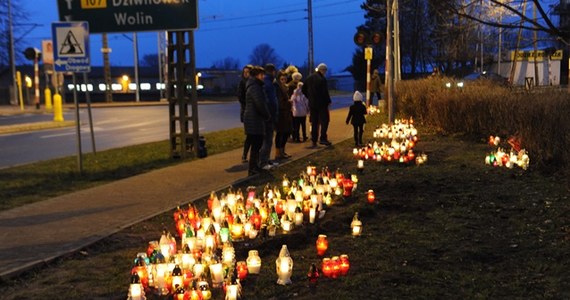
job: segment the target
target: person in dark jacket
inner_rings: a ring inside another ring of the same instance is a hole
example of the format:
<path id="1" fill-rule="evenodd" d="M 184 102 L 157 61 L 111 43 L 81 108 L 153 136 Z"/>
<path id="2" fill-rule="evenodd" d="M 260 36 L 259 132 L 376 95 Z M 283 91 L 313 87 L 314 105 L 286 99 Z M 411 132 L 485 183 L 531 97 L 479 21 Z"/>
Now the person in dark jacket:
<path id="1" fill-rule="evenodd" d="M 381 79 L 379 75 L 379 71 L 378 70 L 374 70 L 371 78 L 370 93 L 370 103 L 367 105 L 373 105 L 374 103 L 374 95 L 376 95 L 378 99 L 378 105 L 380 105 L 380 102 L 382 98 L 383 86 L 382 80 Z"/>
<path id="2" fill-rule="evenodd" d="M 251 144 L 251 148 L 249 160 L 249 175 L 253 175 L 258 173 L 262 170 L 259 165 L 260 155 L 260 150 L 262 146 L 266 129 L 265 128 L 266 123 L 272 118 L 267 105 L 267 99 L 263 87 L 264 83 L 263 80 L 265 73 L 264 68 L 256 66 L 250 72 L 250 77 L 246 84 L 246 102 L 243 121 L 246 135 Z"/>
<path id="3" fill-rule="evenodd" d="M 317 142 L 323 145 L 330 146 L 331 144 L 327 137 L 327 132 L 330 120 L 329 108 L 331 101 L 325 76 L 327 71 L 327 67 L 323 62 L 317 66 L 317 71 L 309 76 L 307 78 L 303 87 L 303 92 L 309 100 L 310 114 L 311 130 L 312 148 L 317 148 Z"/>
<path id="4" fill-rule="evenodd" d="M 274 82 L 276 70 L 275 66 L 272 64 L 266 64 L 264 68 L 265 70 L 264 83 L 263 87 L 267 98 L 267 105 L 272 118 L 265 123 L 265 133 L 263 143 L 260 152 L 260 166 L 265 170 L 270 170 L 279 163 L 270 160 L 270 156 L 273 144 L 273 139 L 275 126 L 278 119 L 278 102 Z"/>
<path id="5" fill-rule="evenodd" d="M 240 104 L 240 120 L 243 124 L 243 117 L 245 109 L 246 99 L 245 101 L 246 93 L 246 84 L 250 74 L 250 72 L 253 66 L 249 64 L 243 67 L 242 72 L 241 79 L 238 85 L 237 94 L 238 100 Z M 242 163 L 246 163 L 247 159 L 248 153 L 251 147 L 251 143 L 249 141 L 246 136 L 244 143 L 242 159 Z"/>
<path id="6" fill-rule="evenodd" d="M 367 110 L 366 106 L 362 103 L 363 95 L 358 91 L 356 91 L 353 96 L 354 103 L 350 106 L 347 118 L 346 119 L 346 124 L 352 124 L 354 131 L 354 136 L 355 146 L 358 147 L 363 145 L 362 139 L 364 126 L 366 122 L 365 115 L 367 114 Z"/>
<path id="7" fill-rule="evenodd" d="M 285 148 L 288 138 L 291 134 L 293 124 L 292 109 L 292 104 L 288 96 L 287 75 L 285 72 L 279 72 L 275 83 L 277 95 L 279 111 L 275 131 L 276 131 L 275 140 L 275 160 L 280 160 L 290 158 L 291 156 L 285 152 Z"/>

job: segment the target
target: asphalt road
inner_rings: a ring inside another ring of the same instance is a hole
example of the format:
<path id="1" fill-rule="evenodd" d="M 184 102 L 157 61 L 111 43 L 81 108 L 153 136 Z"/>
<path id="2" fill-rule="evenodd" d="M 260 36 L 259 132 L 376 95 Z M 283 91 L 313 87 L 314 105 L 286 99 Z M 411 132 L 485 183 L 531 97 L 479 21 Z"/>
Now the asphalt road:
<path id="1" fill-rule="evenodd" d="M 167 104 L 157 106 L 109 107 L 92 109 L 93 131 L 96 151 L 98 151 L 151 142 L 167 140 L 169 135 L 169 121 Z M 0 135 L 0 169 L 45 160 L 69 156 L 78 156 L 78 136 L 76 126 L 58 129 Z M 239 120 L 239 106 L 237 102 L 199 105 L 199 132 L 204 133 L 243 126 Z M 80 129 L 82 153 L 88 153 L 93 151 L 87 109 L 80 109 Z M 51 115 L 33 114 L 24 115 L 6 116 L 0 118 L 0 126 L 53 120 Z M 351 96 L 338 96 L 333 98 L 332 109 L 346 107 L 352 103 Z M 75 113 L 72 109 L 64 113 L 65 120 L 75 120 Z"/>

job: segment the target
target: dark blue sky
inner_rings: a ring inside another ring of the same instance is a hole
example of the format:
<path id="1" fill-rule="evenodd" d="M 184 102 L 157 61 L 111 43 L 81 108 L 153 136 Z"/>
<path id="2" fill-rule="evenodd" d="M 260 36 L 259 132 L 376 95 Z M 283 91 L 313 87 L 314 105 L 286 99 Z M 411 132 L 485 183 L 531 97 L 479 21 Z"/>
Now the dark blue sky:
<path id="1" fill-rule="evenodd" d="M 277 54 L 285 61 L 297 65 L 302 65 L 307 59 L 307 48 L 308 42 L 306 12 L 307 0 L 275 1 L 271 0 L 198 0 L 199 28 L 195 31 L 197 67 L 209 67 L 215 61 L 230 57 L 239 59 L 241 66 L 249 62 L 248 57 L 256 45 L 266 42 L 275 49 Z M 338 73 L 350 64 L 355 47 L 353 41 L 353 37 L 356 27 L 364 22 L 364 12 L 359 8 L 363 0 L 313 0 L 314 59 L 316 64 L 324 61 L 333 73 Z M 58 21 L 57 0 L 41 1 L 20 1 L 30 16 L 30 23 L 42 24 L 28 34 L 26 39 L 30 41 L 29 46 L 41 48 L 41 39 L 51 39 L 51 23 Z M 112 65 L 133 65 L 133 47 L 128 38 L 132 38 L 132 33 L 125 33 L 126 37 L 122 34 L 109 34 L 109 44 L 112 49 L 111 58 Z M 138 36 L 139 42 L 139 57 L 148 54 L 157 53 L 157 32 L 139 32 Z M 101 44 L 101 34 L 92 34 L 90 42 L 92 65 L 102 65 Z"/>

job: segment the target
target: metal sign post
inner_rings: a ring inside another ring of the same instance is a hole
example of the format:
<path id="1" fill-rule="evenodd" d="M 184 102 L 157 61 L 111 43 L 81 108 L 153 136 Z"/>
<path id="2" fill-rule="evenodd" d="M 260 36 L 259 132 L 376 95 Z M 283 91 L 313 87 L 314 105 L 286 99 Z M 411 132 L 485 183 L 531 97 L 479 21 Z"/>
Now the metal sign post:
<path id="1" fill-rule="evenodd" d="M 63 23 L 52 23 L 52 35 L 54 51 L 54 65 L 55 71 L 64 72 L 73 72 L 73 93 L 76 115 L 77 146 L 78 156 L 78 163 L 79 173 L 83 172 L 81 137 L 79 106 L 77 98 L 77 85 L 75 73 L 78 72 L 86 73 L 90 71 L 89 40 L 89 27 L 87 22 L 67 22 Z M 86 85 L 86 90 L 89 88 Z"/>
<path id="2" fill-rule="evenodd" d="M 198 28 L 198 0 L 154 1 L 84 0 L 80 1 L 72 0 L 57 0 L 60 20 L 65 21 L 81 20 L 89 22 L 91 32 L 96 33 L 153 31 L 168 31 L 168 45 L 167 78 L 166 91 L 169 104 L 170 124 L 171 156 L 185 158 L 192 147 L 198 157 L 199 131 L 196 86 L 194 82 L 195 74 L 194 39 L 192 30 Z M 72 59 L 64 60 L 61 64 L 67 66 L 67 71 L 82 72 Z M 193 127 L 191 133 L 189 126 L 190 121 Z M 190 70 L 190 74 L 186 74 L 186 70 Z M 56 57 L 56 66 L 59 61 Z M 187 57 L 189 51 L 191 58 Z"/>

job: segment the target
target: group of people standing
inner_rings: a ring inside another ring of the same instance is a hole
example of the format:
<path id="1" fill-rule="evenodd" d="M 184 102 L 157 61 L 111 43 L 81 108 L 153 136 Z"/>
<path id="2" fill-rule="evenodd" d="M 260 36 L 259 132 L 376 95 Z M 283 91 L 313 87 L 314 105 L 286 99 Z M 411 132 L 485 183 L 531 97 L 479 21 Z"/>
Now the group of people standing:
<path id="1" fill-rule="evenodd" d="M 278 164 L 278 162 L 291 157 L 285 150 L 289 137 L 294 142 L 304 142 L 308 140 L 306 128 L 306 117 L 310 115 L 312 148 L 316 148 L 318 143 L 326 146 L 331 145 L 327 138 L 327 133 L 329 121 L 329 106 L 331 101 L 325 76 L 327 69 L 326 64 L 319 64 L 315 73 L 308 76 L 303 84 L 302 75 L 293 65 L 283 70 L 277 70 L 273 64 L 267 64 L 263 67 L 259 66 L 247 65 L 242 69 L 242 78 L 239 84 L 237 94 L 240 105 L 240 119 L 243 123 L 246 136 L 244 144 L 242 163 L 249 162 L 249 175 L 253 175 L 265 170 L 269 170 Z M 275 153 L 274 160 L 269 160 L 274 142 L 275 146 Z"/>

